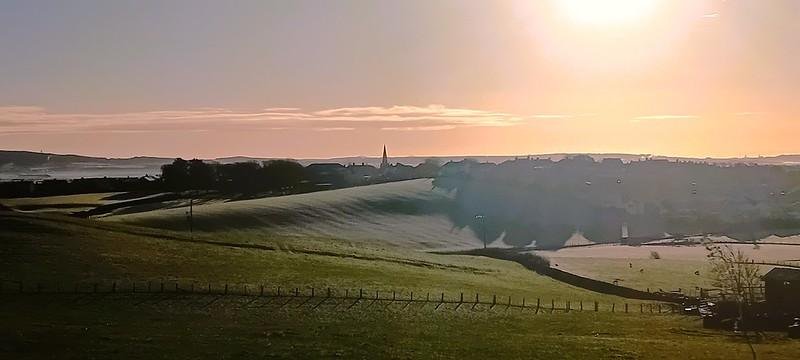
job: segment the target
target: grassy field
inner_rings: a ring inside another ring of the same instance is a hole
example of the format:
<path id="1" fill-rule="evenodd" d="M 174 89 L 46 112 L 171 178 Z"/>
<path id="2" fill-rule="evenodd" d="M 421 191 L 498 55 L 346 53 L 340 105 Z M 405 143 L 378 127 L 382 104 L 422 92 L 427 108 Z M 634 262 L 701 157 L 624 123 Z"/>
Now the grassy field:
<path id="1" fill-rule="evenodd" d="M 422 179 L 304 194 L 236 201 L 214 202 L 194 207 L 195 229 L 201 233 L 217 236 L 230 236 L 242 238 L 255 238 L 268 234 L 376 241 L 383 244 L 413 249 L 463 249 L 477 246 L 482 243 L 471 230 L 455 228 L 445 214 L 451 203 L 448 194 L 432 189 L 431 179 Z M 102 220 L 179 231 L 188 231 L 185 207 L 133 213 L 129 210 L 123 210 L 121 215 L 106 217 Z"/>
<path id="2" fill-rule="evenodd" d="M 198 307 L 190 302 L 179 301 L 137 305 L 139 299 L 106 299 L 90 305 L 75 306 L 70 301 L 32 296 L 10 297 L 0 312 L 0 356 L 18 359 L 49 357 L 55 353 L 64 358 L 212 358 L 219 359 L 250 358 L 322 358 L 477 359 L 676 359 L 750 359 L 750 349 L 743 338 L 734 334 L 700 329 L 698 318 L 660 315 L 594 313 L 542 314 L 514 311 L 481 312 L 468 310 L 435 310 L 430 306 L 424 309 L 372 308 L 359 310 L 243 308 L 240 301 L 217 302 L 212 307 Z M 800 354 L 800 345 L 778 334 L 766 334 L 751 341 L 762 359 L 796 359 Z"/>
<path id="3" fill-rule="evenodd" d="M 0 204 L 12 209 L 19 211 L 30 212 L 39 212 L 69 214 L 69 213 L 91 209 L 99 206 L 114 202 L 113 197 L 120 193 L 94 193 L 88 194 L 25 198 L 0 199 Z"/>
<path id="4" fill-rule="evenodd" d="M 436 238 L 447 226 L 436 228 L 418 206 L 446 195 L 432 193 L 424 181 L 363 188 L 369 195 L 328 193 L 210 204 L 197 208 L 201 230 L 191 237 L 181 229 L 182 209 L 110 217 L 105 221 L 56 215 L 0 211 L 0 279 L 23 281 L 30 292 L 38 282 L 51 289 L 56 283 L 67 288 L 74 283 L 148 281 L 189 283 L 256 287 L 261 284 L 281 288 L 356 290 L 423 294 L 444 292 L 449 299 L 461 294 L 535 299 L 563 301 L 598 301 L 602 304 L 636 302 L 576 288 L 536 274 L 515 263 L 481 257 L 431 254 L 420 250 L 432 248 L 460 248 L 474 246 L 476 240 L 457 235 L 442 239 Z M 65 358 L 254 358 L 436 358 L 440 359 L 503 358 L 626 359 L 715 359 L 750 358 L 749 347 L 741 336 L 701 328 L 699 318 L 671 315 L 578 312 L 536 315 L 518 310 L 475 311 L 450 309 L 381 307 L 352 309 L 243 307 L 243 298 L 228 296 L 206 307 L 207 298 L 165 298 L 146 301 L 143 294 L 107 296 L 11 294 L 15 289 L 6 286 L 0 316 L 0 358 L 49 358 L 56 354 Z M 692 262 L 682 265 L 666 251 L 660 260 L 606 255 L 600 260 L 573 251 L 548 253 L 560 269 L 582 271 L 609 277 L 625 276 L 628 260 L 645 269 L 641 279 L 632 277 L 621 284 L 647 284 L 655 278 L 686 285 Z M 800 345 L 781 334 L 767 334 L 752 340 L 761 359 L 794 359 L 800 357 Z M 356 224 L 371 222 L 376 226 L 357 230 L 336 218 L 344 214 Z M 276 223 L 266 215 L 285 212 L 293 220 Z M 337 229 L 351 229 L 352 238 L 335 237 Z M 416 204 L 400 212 L 397 204 Z M 308 221 L 311 231 L 303 232 L 303 221 Z M 428 234 L 424 241 L 414 241 L 419 234 Z M 403 215 L 417 219 L 406 224 Z"/>
<path id="5" fill-rule="evenodd" d="M 77 281 L 156 280 L 240 285 L 247 284 L 256 285 L 265 283 L 286 288 L 326 287 L 388 291 L 445 292 L 451 297 L 461 292 L 532 298 L 609 301 L 616 298 L 575 288 L 533 273 L 514 263 L 478 257 L 438 255 L 395 247 L 331 239 L 278 236 L 238 241 L 233 237 L 198 236 L 191 240 L 183 234 L 160 230 L 51 215 L 18 214 L 1 212 L 0 255 L 5 261 L 0 266 L 0 278 L 23 281 L 30 284 L 41 282 L 51 286 L 55 283 L 66 285 Z M 258 248 L 241 247 L 255 244 Z"/>
<path id="6" fill-rule="evenodd" d="M 707 256 L 708 252 L 703 246 L 641 246 L 635 247 L 620 245 L 597 245 L 588 247 L 570 248 L 551 251 L 540 251 L 539 254 L 549 258 L 552 265 L 562 270 L 588 277 L 609 282 L 618 281 L 620 285 L 641 290 L 645 289 L 670 291 L 680 289 L 685 292 L 696 292 L 695 287 L 711 288 L 712 284 L 708 271 L 709 267 Z M 730 245 L 757 261 L 776 262 L 800 259 L 800 245 L 761 245 L 757 248 L 750 244 Z M 762 273 L 769 271 L 774 266 L 761 266 Z M 658 253 L 659 259 L 652 259 L 652 252 Z"/>

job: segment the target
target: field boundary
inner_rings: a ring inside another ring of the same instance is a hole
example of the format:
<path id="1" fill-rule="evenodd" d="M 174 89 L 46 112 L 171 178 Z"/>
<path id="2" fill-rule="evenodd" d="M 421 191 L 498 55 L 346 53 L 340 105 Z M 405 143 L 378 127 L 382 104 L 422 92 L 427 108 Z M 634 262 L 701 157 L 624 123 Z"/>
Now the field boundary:
<path id="1" fill-rule="evenodd" d="M 540 313 L 598 312 L 649 314 L 665 314 L 680 313 L 682 309 L 675 304 L 658 302 L 648 303 L 602 303 L 598 301 L 577 301 L 519 297 L 460 293 L 456 296 L 443 292 L 385 291 L 376 290 L 352 289 L 301 287 L 287 288 L 261 285 L 180 283 L 173 281 L 77 282 L 68 287 L 57 284 L 46 286 L 42 283 L 26 283 L 10 280 L 0 280 L 0 297 L 11 296 L 49 296 L 56 300 L 58 295 L 72 296 L 75 303 L 92 304 L 94 299 L 122 299 L 139 298 L 135 305 L 168 301 L 209 298 L 213 299 L 201 307 L 207 307 L 223 298 L 246 300 L 242 307 L 249 306 L 283 308 L 316 309 L 324 305 L 345 310 L 377 306 L 385 308 L 398 307 L 403 311 L 416 303 L 418 309 L 429 305 L 432 310 L 455 310 L 464 309 L 486 311 L 515 309 Z"/>

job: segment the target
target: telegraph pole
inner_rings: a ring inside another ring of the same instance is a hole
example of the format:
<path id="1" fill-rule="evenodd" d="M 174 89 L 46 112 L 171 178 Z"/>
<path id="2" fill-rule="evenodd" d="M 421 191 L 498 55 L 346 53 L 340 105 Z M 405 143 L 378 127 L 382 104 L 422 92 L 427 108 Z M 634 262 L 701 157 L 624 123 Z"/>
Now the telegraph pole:
<path id="1" fill-rule="evenodd" d="M 487 247 L 486 231 L 485 216 L 480 214 L 474 216 L 474 218 L 479 222 L 480 222 L 482 230 L 482 236 L 483 248 L 486 249 Z"/>

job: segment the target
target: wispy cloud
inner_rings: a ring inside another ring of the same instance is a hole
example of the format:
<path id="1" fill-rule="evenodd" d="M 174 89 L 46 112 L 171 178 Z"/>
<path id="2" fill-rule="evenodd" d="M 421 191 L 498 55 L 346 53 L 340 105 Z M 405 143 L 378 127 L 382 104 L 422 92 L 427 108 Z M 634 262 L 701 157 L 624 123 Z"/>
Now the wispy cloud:
<path id="1" fill-rule="evenodd" d="M 296 108 L 267 108 L 256 111 L 238 111 L 220 108 L 199 108 L 195 109 L 112 113 L 55 113 L 36 106 L 0 106 L 0 135 L 23 134 L 123 132 L 218 131 L 258 131 L 281 130 L 337 131 L 349 131 L 363 129 L 376 129 L 402 131 L 420 131 L 447 130 L 463 127 L 497 127 L 518 125 L 537 119 L 563 119 L 569 115 L 538 115 L 528 116 L 495 111 L 461 108 L 452 108 L 441 105 L 422 106 L 352 107 L 307 111 Z"/>
<path id="2" fill-rule="evenodd" d="M 694 115 L 684 115 L 666 114 L 661 115 L 654 115 L 638 116 L 633 118 L 632 121 L 638 122 L 639 121 L 667 120 L 687 120 L 700 119 L 700 116 Z"/>
<path id="3" fill-rule="evenodd" d="M 423 126 L 401 127 L 384 127 L 380 130 L 389 131 L 436 131 L 451 130 L 457 127 L 453 125 L 435 125 L 433 126 Z"/>

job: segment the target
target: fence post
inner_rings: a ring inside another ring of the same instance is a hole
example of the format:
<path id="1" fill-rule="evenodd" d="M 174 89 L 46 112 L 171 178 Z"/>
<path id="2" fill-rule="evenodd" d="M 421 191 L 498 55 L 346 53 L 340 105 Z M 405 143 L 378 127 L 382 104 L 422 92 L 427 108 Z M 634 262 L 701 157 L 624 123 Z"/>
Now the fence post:
<path id="1" fill-rule="evenodd" d="M 555 304 L 554 299 L 551 299 L 551 313 L 554 312 L 555 308 Z"/>
<path id="2" fill-rule="evenodd" d="M 163 293 L 164 291 L 164 285 L 163 281 L 161 282 L 160 283 L 160 292 Z"/>
<path id="3" fill-rule="evenodd" d="M 445 299 L 445 297 L 444 293 L 441 293 L 441 303 L 444 303 Z"/>
<path id="4" fill-rule="evenodd" d="M 540 298 L 537 298 L 536 309 L 535 314 L 539 314 L 538 313 L 540 309 Z"/>
<path id="5" fill-rule="evenodd" d="M 247 296 L 248 294 L 248 289 L 246 284 L 243 285 L 244 295 Z"/>
<path id="6" fill-rule="evenodd" d="M 224 295 L 227 295 L 228 293 L 228 285 L 226 282 L 224 289 Z"/>
<path id="7" fill-rule="evenodd" d="M 413 302 L 414 300 L 414 293 L 412 290 L 410 293 L 410 301 Z"/>
<path id="8" fill-rule="evenodd" d="M 580 311 L 583 311 L 583 303 L 581 299 L 580 302 Z"/>
<path id="9" fill-rule="evenodd" d="M 526 305 L 526 300 L 524 296 L 522 299 L 522 309 L 525 309 Z"/>
<path id="10" fill-rule="evenodd" d="M 643 304 L 640 303 L 640 313 L 643 313 Z"/>
<path id="11" fill-rule="evenodd" d="M 615 311 L 615 303 L 612 303 L 612 313 L 616 312 Z"/>
<path id="12" fill-rule="evenodd" d="M 392 301 L 395 301 L 396 299 L 396 292 L 394 289 L 392 292 Z"/>
<path id="13" fill-rule="evenodd" d="M 363 288 L 360 288 L 359 291 L 359 299 L 362 299 L 363 297 Z"/>
<path id="14" fill-rule="evenodd" d="M 311 289 L 311 298 L 314 298 L 315 296 L 315 289 L 313 286 Z"/>
<path id="15" fill-rule="evenodd" d="M 566 301 L 565 304 L 565 313 L 568 313 L 570 310 L 570 301 Z"/>
<path id="16" fill-rule="evenodd" d="M 594 301 L 594 311 L 597 312 L 598 312 L 598 302 L 596 301 Z"/>
<path id="17" fill-rule="evenodd" d="M 476 305 L 479 304 L 480 300 L 479 302 L 479 295 L 477 292 L 475 295 L 475 303 Z"/>
<path id="18" fill-rule="evenodd" d="M 327 291 L 327 293 L 326 295 L 329 299 L 331 296 L 331 290 L 328 286 Z"/>
<path id="19" fill-rule="evenodd" d="M 209 282 L 208 287 L 208 294 L 211 294 L 212 288 L 211 284 Z"/>
<path id="20" fill-rule="evenodd" d="M 461 293 L 460 294 L 460 303 L 463 303 L 464 301 L 464 296 L 463 292 Z"/>
<path id="21" fill-rule="evenodd" d="M 263 296 L 264 294 L 264 286 L 262 285 L 260 285 L 260 289 L 259 296 Z"/>
<path id="22" fill-rule="evenodd" d="M 496 294 L 493 294 L 492 306 L 493 308 L 496 304 Z"/>
<path id="23" fill-rule="evenodd" d="M 175 292 L 177 293 L 179 290 L 179 285 L 176 281 L 175 286 Z"/>
<path id="24" fill-rule="evenodd" d="M 624 305 L 625 309 L 625 313 L 628 313 L 628 305 L 626 302 Z"/>
<path id="25" fill-rule="evenodd" d="M 661 305 L 659 302 L 658 307 L 658 312 L 660 315 L 662 311 L 661 309 Z"/>
<path id="26" fill-rule="evenodd" d="M 510 307 L 512 303 L 512 300 L 510 295 L 508 298 L 508 302 L 507 306 Z"/>

